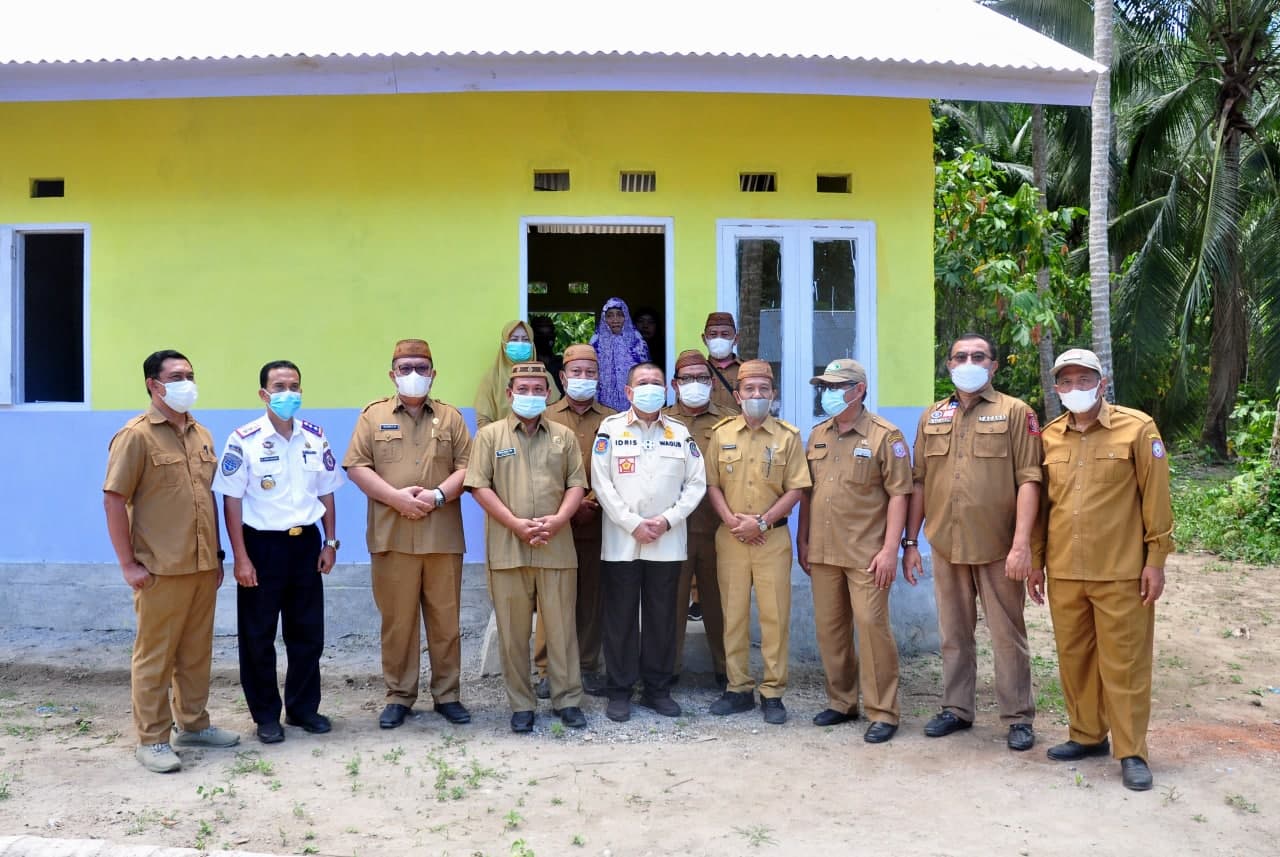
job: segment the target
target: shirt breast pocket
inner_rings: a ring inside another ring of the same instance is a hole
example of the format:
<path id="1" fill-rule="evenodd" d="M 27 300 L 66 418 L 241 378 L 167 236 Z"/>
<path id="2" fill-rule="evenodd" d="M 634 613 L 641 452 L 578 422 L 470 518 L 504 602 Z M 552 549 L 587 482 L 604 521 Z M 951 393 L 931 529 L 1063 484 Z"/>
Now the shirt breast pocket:
<path id="1" fill-rule="evenodd" d="M 159 452 L 151 454 L 152 464 L 162 484 L 168 486 L 175 486 L 181 483 L 187 472 L 182 455 L 175 453 L 164 453 Z"/>
<path id="2" fill-rule="evenodd" d="M 403 457 L 403 437 L 400 431 L 375 433 L 373 455 L 375 463 L 388 464 L 400 462 Z"/>
<path id="3" fill-rule="evenodd" d="M 827 459 L 829 450 L 826 446 L 819 448 L 811 448 L 806 451 L 806 456 L 812 480 L 815 484 L 821 480 L 824 476 L 825 470 L 828 465 Z"/>
<path id="4" fill-rule="evenodd" d="M 869 456 L 859 456 L 855 454 L 852 465 L 848 469 L 847 481 L 856 491 L 868 491 L 873 481 L 873 459 Z"/>
<path id="5" fill-rule="evenodd" d="M 742 478 L 744 468 L 742 450 L 736 449 L 719 449 L 717 456 L 718 472 L 723 481 L 734 481 Z"/>
<path id="6" fill-rule="evenodd" d="M 976 430 L 974 441 L 974 456 L 981 458 L 1007 458 L 1009 455 L 1008 420 L 1003 420 L 998 422 L 988 423 L 979 423 Z"/>
<path id="7" fill-rule="evenodd" d="M 683 447 L 673 447 L 661 446 L 659 450 L 658 459 L 659 473 L 664 476 L 671 476 L 682 477 L 685 469 L 685 455 Z"/>
<path id="8" fill-rule="evenodd" d="M 1122 481 L 1131 476 L 1133 470 L 1129 446 L 1107 446 L 1098 448 L 1094 454 L 1093 476 L 1099 482 L 1113 483 Z"/>
<path id="9" fill-rule="evenodd" d="M 924 429 L 925 448 L 923 453 L 927 456 L 945 456 L 949 454 L 952 427 L 950 423 L 936 425 L 926 425 Z"/>
<path id="10" fill-rule="evenodd" d="M 202 474 L 206 481 L 211 483 L 214 475 L 218 460 L 218 456 L 210 449 L 202 449 L 200 453 L 201 467 Z"/>
<path id="11" fill-rule="evenodd" d="M 307 473 L 317 473 L 325 470 L 323 459 L 324 450 L 304 449 L 302 453 L 302 470 Z"/>

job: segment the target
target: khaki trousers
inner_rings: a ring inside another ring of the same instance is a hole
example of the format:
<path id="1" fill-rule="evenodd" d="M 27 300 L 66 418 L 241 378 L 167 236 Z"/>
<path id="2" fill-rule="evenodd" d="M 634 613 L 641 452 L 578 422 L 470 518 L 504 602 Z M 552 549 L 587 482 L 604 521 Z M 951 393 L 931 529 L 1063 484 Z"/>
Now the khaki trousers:
<path id="1" fill-rule="evenodd" d="M 759 688 L 762 697 L 780 698 L 786 690 L 788 671 L 792 555 L 790 533 L 787 527 L 769 529 L 764 545 L 758 547 L 740 543 L 725 526 L 716 533 L 717 567 L 724 622 L 724 642 L 728 691 L 742 693 L 753 691 L 756 686 L 749 672 L 750 650 L 749 622 L 751 593 L 754 587 L 761 631 L 761 650 L 764 667 L 764 679 Z"/>
<path id="2" fill-rule="evenodd" d="M 387 701 L 412 706 L 418 699 L 421 661 L 420 621 L 425 627 L 431 673 L 430 692 L 436 704 L 459 700 L 461 660 L 459 621 L 462 554 L 411 554 L 389 551 L 371 555 L 372 586 L 375 602 L 380 612 L 382 660 Z"/>
<path id="3" fill-rule="evenodd" d="M 131 696 L 133 720 L 139 744 L 169 743 L 172 725 L 176 722 L 184 731 L 198 731 L 208 727 L 210 722 L 206 708 L 209 692 L 212 652 L 213 622 L 218 582 L 218 573 L 213 570 L 189 574 L 154 575 L 145 589 L 133 593 L 137 627 L 131 662 Z"/>
<path id="4" fill-rule="evenodd" d="M 1023 615 L 1025 600 L 1025 583 L 1006 578 L 1004 561 L 980 565 L 952 564 L 936 552 L 933 556 L 935 588 L 943 662 L 943 707 L 969 722 L 975 719 L 976 651 L 974 634 L 977 621 L 976 602 L 980 600 L 992 641 L 995 673 L 995 689 L 1001 722 L 1007 725 L 1034 722 L 1035 707 L 1031 684 L 1029 649 Z"/>
<path id="5" fill-rule="evenodd" d="M 814 564 L 810 572 L 813 598 L 816 635 L 825 673 L 829 708 L 847 714 L 857 715 L 860 677 L 864 709 L 869 720 L 898 725 L 900 713 L 898 701 L 899 675 L 897 646 L 891 629 L 889 613 L 889 589 L 878 589 L 869 570 Z M 857 632 L 857 648 L 855 652 L 852 633 Z"/>
<path id="6" fill-rule="evenodd" d="M 718 580 L 716 545 L 713 533 L 689 532 L 688 537 L 687 558 L 682 564 L 677 596 L 676 615 L 676 657 L 674 674 L 679 675 L 683 668 L 683 652 L 690 595 L 695 578 L 702 610 L 704 630 L 715 673 L 725 674 L 724 617 Z"/>
<path id="7" fill-rule="evenodd" d="M 581 672 L 603 672 L 602 645 L 602 618 L 603 612 L 600 575 L 601 561 L 601 544 L 598 522 L 594 539 L 574 539 L 578 560 L 575 614 Z M 543 621 L 538 621 L 535 628 L 534 661 L 539 677 L 547 674 L 547 652 Z"/>
<path id="8" fill-rule="evenodd" d="M 1138 580 L 1090 581 L 1051 578 L 1048 589 L 1049 603 L 1054 626 L 1062 685 L 1070 723 L 1069 738 L 1083 744 L 1097 744 L 1111 734 L 1113 756 L 1118 759 L 1134 756 L 1148 759 L 1147 734 L 1150 715 L 1154 626 L 1154 606 L 1142 606 Z"/>
<path id="9" fill-rule="evenodd" d="M 551 569 L 522 567 L 513 569 L 489 570 L 487 577 L 499 638 L 500 659 L 509 702 L 512 711 L 535 711 L 537 704 L 530 676 L 530 641 L 535 604 L 539 615 L 538 625 L 545 628 L 547 658 L 552 705 L 556 710 L 579 705 L 583 696 L 574 610 L 577 576 L 576 569 Z"/>

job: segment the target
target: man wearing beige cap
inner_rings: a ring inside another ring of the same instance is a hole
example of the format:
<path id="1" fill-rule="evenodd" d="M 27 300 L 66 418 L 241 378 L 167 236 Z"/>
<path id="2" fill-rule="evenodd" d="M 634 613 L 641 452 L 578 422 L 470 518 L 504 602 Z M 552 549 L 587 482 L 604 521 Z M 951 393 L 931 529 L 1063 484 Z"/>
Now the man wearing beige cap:
<path id="1" fill-rule="evenodd" d="M 535 604 L 545 630 L 551 698 L 555 713 L 564 725 L 580 729 L 587 721 L 580 707 L 582 692 L 575 618 L 577 562 L 569 523 L 588 486 L 581 451 L 570 428 L 544 418 L 551 380 L 541 363 L 519 363 L 512 366 L 507 391 L 511 414 L 478 430 L 465 484 L 489 518 L 486 524 L 486 555 L 488 584 L 495 615 L 504 680 L 513 714 L 510 723 L 513 733 L 529 733 L 535 722 L 536 697 L 530 678 L 529 647 Z"/>
<path id="2" fill-rule="evenodd" d="M 726 412 L 735 414 L 739 412 L 739 405 L 735 397 L 739 370 L 741 365 L 735 351 L 738 336 L 734 317 L 730 312 L 711 312 L 707 317 L 702 338 L 707 348 L 709 357 L 707 362 L 712 374 L 712 401 Z"/>
<path id="3" fill-rule="evenodd" d="M 436 372 L 428 343 L 418 338 L 396 342 L 388 375 L 398 392 L 368 404 L 359 416 L 342 464 L 347 475 L 368 496 L 367 545 L 371 555 L 373 596 L 381 615 L 382 662 L 387 703 L 378 721 L 383 729 L 400 727 L 418 697 L 420 673 L 420 620 L 425 626 L 431 670 L 431 689 L 435 710 L 453 724 L 469 723 L 470 715 L 459 700 L 461 660 L 459 617 L 464 543 L 459 499 L 471 449 L 471 437 L 459 410 L 429 396 Z"/>
<path id="4" fill-rule="evenodd" d="M 717 684 L 722 691 L 727 684 L 724 644 L 724 620 L 717 574 L 717 563 L 714 537 L 720 521 L 708 497 L 704 497 L 687 521 L 687 557 L 682 565 L 677 598 L 677 616 L 686 610 L 693 584 L 696 580 L 704 630 Z M 734 414 L 718 406 L 711 397 L 716 382 L 704 355 L 699 350 L 684 350 L 678 356 L 671 384 L 677 403 L 662 410 L 664 415 L 676 419 L 686 427 L 697 446 L 704 463 L 707 459 L 712 429 L 718 422 Z M 678 620 L 676 626 L 676 658 L 672 679 L 678 679 L 682 669 L 686 622 Z"/>
<path id="5" fill-rule="evenodd" d="M 771 366 L 763 360 L 748 360 L 739 367 L 736 397 L 743 414 L 723 420 L 713 430 L 707 464 L 708 495 L 722 524 L 716 535 L 718 573 L 725 624 L 725 643 L 728 684 L 725 693 L 709 708 L 712 714 L 725 715 L 752 710 L 756 685 L 749 672 L 750 646 L 749 629 L 751 594 L 755 590 L 759 615 L 764 675 L 760 690 L 764 720 L 774 725 L 785 723 L 787 714 L 781 698 L 787 687 L 792 553 L 787 517 L 811 482 L 797 428 L 769 415 L 775 393 Z"/>
<path id="6" fill-rule="evenodd" d="M 916 540 L 923 520 L 933 552 L 935 589 L 943 663 L 942 710 L 926 724 L 925 735 L 936 739 L 972 727 L 976 709 L 976 642 L 977 604 L 980 600 L 992 641 L 996 698 L 1009 750 L 1026 751 L 1034 745 L 1035 705 L 1024 616 L 1027 578 L 1031 571 L 1031 536 L 1040 502 L 1041 462 L 1040 427 L 1035 412 L 1021 400 L 996 392 L 991 383 L 998 366 L 993 343 L 983 335 L 966 332 L 951 345 L 947 365 L 956 392 L 922 412 L 916 435 L 913 475 L 914 487 L 908 513 L 903 559 L 904 576 L 913 585 L 923 566 Z"/>
<path id="7" fill-rule="evenodd" d="M 863 737 L 869 744 L 891 740 L 899 723 L 897 646 L 890 626 L 889 591 L 897 573 L 898 552 L 913 484 L 907 446 L 900 430 L 864 408 L 867 385 L 865 369 L 854 359 L 837 359 L 809 382 L 821 390 L 821 404 L 829 418 L 815 427 L 808 441 L 807 455 L 813 486 L 801 501 L 797 542 L 800 566 L 811 576 L 816 633 L 826 676 L 828 707 L 814 718 L 815 725 L 830 726 L 858 718 L 859 686 L 870 725 Z M 852 635 L 857 630 L 856 653 Z"/>
<path id="8" fill-rule="evenodd" d="M 1120 761 L 1123 785 L 1138 791 L 1152 788 L 1146 739 L 1150 711 L 1154 605 L 1164 590 L 1164 560 L 1173 549 L 1168 457 L 1166 447 L 1152 419 L 1141 411 L 1108 403 L 1104 397 L 1107 382 L 1096 354 L 1083 348 L 1065 351 L 1054 364 L 1055 387 L 1066 412 L 1044 427 L 1045 514 L 1037 525 L 1030 587 L 1032 599 L 1043 604 L 1044 567 L 1049 577 L 1048 597 L 1059 657 L 1059 670 L 1070 723 L 1069 740 L 1048 749 L 1049 758 L 1064 762 L 1110 753 Z"/>
<path id="9" fill-rule="evenodd" d="M 575 613 L 583 688 L 586 693 L 600 696 L 605 692 L 602 672 L 601 634 L 602 610 L 600 590 L 601 520 L 600 507 L 590 487 L 590 467 L 586 465 L 602 419 L 617 412 L 601 403 L 596 398 L 599 371 L 596 350 L 588 344 L 574 344 L 565 349 L 560 377 L 565 396 L 547 407 L 546 418 L 570 428 L 576 436 L 588 479 L 587 493 L 570 523 L 578 562 Z M 539 698 L 550 698 L 549 682 L 546 677 L 547 661 L 544 622 L 538 621 L 535 637 L 535 663 L 539 676 L 537 694 Z"/>

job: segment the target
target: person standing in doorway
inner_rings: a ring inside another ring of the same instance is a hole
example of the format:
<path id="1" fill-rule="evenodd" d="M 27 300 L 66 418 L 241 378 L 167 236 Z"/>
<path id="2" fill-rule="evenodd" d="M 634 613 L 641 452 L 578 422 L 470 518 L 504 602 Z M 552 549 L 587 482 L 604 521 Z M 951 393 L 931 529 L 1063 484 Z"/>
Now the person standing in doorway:
<path id="1" fill-rule="evenodd" d="M 643 338 L 633 325 L 626 303 L 615 296 L 606 301 L 590 344 L 597 351 L 599 366 L 599 383 L 597 397 L 602 403 L 616 411 L 626 411 L 630 406 L 625 391 L 630 370 L 633 366 L 649 360 L 648 348 Z"/>
<path id="2" fill-rule="evenodd" d="M 708 352 L 708 364 L 713 377 L 712 401 L 719 407 L 727 412 L 735 414 L 739 412 L 739 404 L 735 396 L 739 371 L 741 363 L 735 351 L 738 337 L 734 316 L 727 312 L 713 312 L 708 315 L 704 328 L 703 340 Z"/>

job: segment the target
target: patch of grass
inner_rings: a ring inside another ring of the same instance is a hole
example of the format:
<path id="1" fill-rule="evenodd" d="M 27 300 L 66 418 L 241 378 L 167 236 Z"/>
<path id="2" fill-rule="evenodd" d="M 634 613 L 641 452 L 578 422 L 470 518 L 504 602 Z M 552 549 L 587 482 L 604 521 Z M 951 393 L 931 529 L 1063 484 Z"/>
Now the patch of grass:
<path id="1" fill-rule="evenodd" d="M 557 739 L 563 739 L 566 733 L 563 723 L 559 722 L 553 722 L 549 728 L 550 734 Z"/>
<path id="2" fill-rule="evenodd" d="M 776 840 L 772 837 L 772 829 L 764 825 L 753 825 L 745 828 L 735 827 L 734 831 L 744 838 L 751 847 L 759 847 L 763 845 L 771 845 L 776 844 Z"/>
<path id="3" fill-rule="evenodd" d="M 550 801 L 551 805 L 555 806 L 559 806 L 564 804 L 564 800 L 559 796 L 555 796 Z"/>
<path id="4" fill-rule="evenodd" d="M 397 746 L 384 754 L 382 758 L 389 763 L 394 765 L 399 764 L 400 759 L 404 756 L 405 752 L 402 746 Z"/>
<path id="5" fill-rule="evenodd" d="M 1235 809 L 1252 814 L 1258 814 L 1258 809 L 1257 804 L 1249 801 L 1240 793 L 1225 796 L 1225 803 Z"/>
<path id="6" fill-rule="evenodd" d="M 1191 817 L 1194 822 L 1199 823 L 1207 823 L 1207 818 L 1202 814 L 1196 814 Z"/>
<path id="7" fill-rule="evenodd" d="M 198 825 L 194 848 L 198 850 L 205 850 L 208 838 L 213 832 L 213 828 L 207 820 L 201 820 Z"/>
<path id="8" fill-rule="evenodd" d="M 12 795 L 10 785 L 12 781 L 11 774 L 4 772 L 0 774 L 0 800 L 8 800 Z"/>
<path id="9" fill-rule="evenodd" d="M 505 825 L 507 829 L 517 829 L 524 820 L 524 818 L 519 812 L 514 809 L 511 809 L 504 818 Z"/>
<path id="10" fill-rule="evenodd" d="M 1065 697 L 1061 686 L 1057 663 L 1053 659 L 1038 655 L 1033 655 L 1031 664 L 1033 677 L 1037 692 L 1035 703 L 1038 711 L 1054 713 L 1059 722 L 1064 722 L 1065 714 Z"/>
<path id="11" fill-rule="evenodd" d="M 234 761 L 229 769 L 229 775 L 233 777 L 255 772 L 268 777 L 274 773 L 274 765 L 269 761 L 260 757 L 256 752 L 250 751 L 248 752 L 237 752 Z"/>
<path id="12" fill-rule="evenodd" d="M 1233 675 L 1235 674 L 1229 676 L 1230 683 L 1235 684 L 1243 684 L 1243 678 L 1239 675 Z"/>
<path id="13" fill-rule="evenodd" d="M 585 847 L 586 843 L 585 837 L 580 834 L 574 834 L 570 841 L 570 844 L 577 847 Z"/>
<path id="14" fill-rule="evenodd" d="M 10 724 L 5 727 L 5 731 L 7 735 L 29 741 L 34 740 L 38 735 L 40 730 L 33 726 L 29 725 L 14 725 Z"/>
<path id="15" fill-rule="evenodd" d="M 210 786 L 202 784 L 197 786 L 196 793 L 201 799 L 206 800 L 213 801 L 220 795 L 228 794 L 227 788 L 221 785 L 215 786 Z"/>
<path id="16" fill-rule="evenodd" d="M 534 850 L 522 839 L 518 839 L 512 842 L 510 850 L 511 857 L 536 857 Z"/>
<path id="17" fill-rule="evenodd" d="M 470 771 L 465 778 L 464 782 L 466 783 L 467 787 L 474 790 L 478 788 L 483 780 L 487 778 L 498 779 L 500 775 L 492 768 L 484 767 L 477 760 L 472 759 L 470 765 Z"/>
<path id="18" fill-rule="evenodd" d="M 1257 565 L 1272 565 L 1280 561 L 1280 472 L 1269 467 L 1264 456 L 1259 460 L 1226 470 L 1225 479 L 1208 477 L 1203 473 L 1174 475 L 1172 493 L 1175 526 L 1174 541 L 1183 549 L 1195 547 L 1211 551 L 1228 560 L 1238 560 Z"/>

